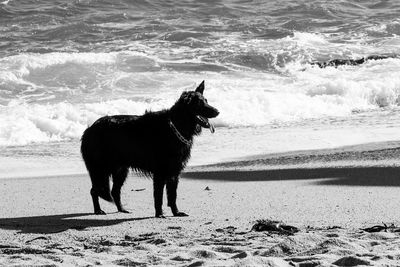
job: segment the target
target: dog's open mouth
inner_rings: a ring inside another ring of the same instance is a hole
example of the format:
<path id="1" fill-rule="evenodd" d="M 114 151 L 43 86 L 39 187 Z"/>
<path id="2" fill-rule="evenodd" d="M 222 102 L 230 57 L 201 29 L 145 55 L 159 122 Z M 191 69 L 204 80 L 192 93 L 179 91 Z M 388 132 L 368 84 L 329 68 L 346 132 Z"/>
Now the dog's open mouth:
<path id="1" fill-rule="evenodd" d="M 199 115 L 197 115 L 196 118 L 197 118 L 197 122 L 201 127 L 205 128 L 209 128 L 212 134 L 213 133 L 215 132 L 215 128 L 214 128 L 213 124 L 211 124 L 207 118 Z"/>

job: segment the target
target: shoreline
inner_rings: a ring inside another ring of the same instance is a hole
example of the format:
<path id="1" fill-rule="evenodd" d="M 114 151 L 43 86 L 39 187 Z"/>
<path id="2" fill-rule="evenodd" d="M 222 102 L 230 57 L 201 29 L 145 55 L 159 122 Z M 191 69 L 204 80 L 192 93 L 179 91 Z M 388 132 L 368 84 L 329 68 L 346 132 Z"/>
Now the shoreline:
<path id="1" fill-rule="evenodd" d="M 299 150 L 259 154 L 226 160 L 210 164 L 200 165 L 190 165 L 190 160 L 188 165 L 182 173 L 182 177 L 187 178 L 193 174 L 198 173 L 218 171 L 218 172 L 235 170 L 258 171 L 262 170 L 307 169 L 342 168 L 387 167 L 396 167 L 400 166 L 400 141 L 384 141 L 382 142 L 375 142 L 330 148 Z M 88 176 L 86 169 L 84 171 L 61 174 L 53 174 L 43 175 L 45 174 L 6 176 L 0 177 L 0 181 L 11 179 L 32 179 Z M 79 163 L 84 167 L 83 162 L 80 158 Z M 138 176 L 131 172 L 130 176 Z"/>
<path id="2" fill-rule="evenodd" d="M 236 169 L 247 170 L 262 170 L 309 167 L 318 168 L 322 168 L 328 165 L 339 168 L 342 167 L 370 167 L 374 166 L 389 167 L 393 167 L 400 166 L 400 141 L 386 141 L 382 142 L 375 142 L 331 148 L 300 150 L 288 151 L 277 153 L 261 154 L 244 157 L 229 161 L 219 163 L 196 166 L 191 166 L 187 168 L 186 172 L 201 172 L 209 170 L 232 170 Z"/>

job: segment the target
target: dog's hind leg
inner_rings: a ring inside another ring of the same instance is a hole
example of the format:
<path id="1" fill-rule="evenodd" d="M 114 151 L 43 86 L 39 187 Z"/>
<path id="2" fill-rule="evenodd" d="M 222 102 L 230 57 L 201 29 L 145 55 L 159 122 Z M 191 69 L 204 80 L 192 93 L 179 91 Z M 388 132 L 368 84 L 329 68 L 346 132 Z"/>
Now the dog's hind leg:
<path id="1" fill-rule="evenodd" d="M 176 204 L 177 192 L 177 188 L 179 179 L 178 177 L 174 177 L 174 178 L 168 180 L 166 184 L 167 193 L 168 205 L 170 207 L 172 212 L 174 216 L 185 217 L 183 216 L 188 216 L 188 214 L 179 211 Z"/>
<path id="2" fill-rule="evenodd" d="M 99 202 L 99 195 L 97 191 L 93 186 L 90 191 L 90 193 L 92 198 L 94 209 L 94 214 L 99 215 L 105 215 L 106 213 L 102 210 L 101 210 Z"/>
<path id="3" fill-rule="evenodd" d="M 112 173 L 113 181 L 113 185 L 112 189 L 111 194 L 114 200 L 116 206 L 119 212 L 128 213 L 130 212 L 125 209 L 124 209 L 121 203 L 121 199 L 120 195 L 121 193 L 121 189 L 126 179 L 129 170 L 126 168 L 122 167 Z"/>
<path id="4" fill-rule="evenodd" d="M 100 215 L 102 215 L 107 214 L 102 210 L 101 210 L 99 202 L 99 197 L 103 198 L 104 200 L 112 202 L 114 200 L 113 199 L 110 193 L 109 182 L 109 176 L 110 175 L 105 172 L 101 171 L 89 171 L 90 176 L 92 181 L 92 189 L 91 187 L 90 193 L 92 198 L 94 209 L 94 213 Z"/>
<path id="5" fill-rule="evenodd" d="M 163 202 L 163 194 L 165 183 L 162 176 L 159 176 L 155 174 L 153 179 L 153 193 L 154 199 L 155 213 L 155 217 L 160 218 L 165 218 L 162 208 Z"/>

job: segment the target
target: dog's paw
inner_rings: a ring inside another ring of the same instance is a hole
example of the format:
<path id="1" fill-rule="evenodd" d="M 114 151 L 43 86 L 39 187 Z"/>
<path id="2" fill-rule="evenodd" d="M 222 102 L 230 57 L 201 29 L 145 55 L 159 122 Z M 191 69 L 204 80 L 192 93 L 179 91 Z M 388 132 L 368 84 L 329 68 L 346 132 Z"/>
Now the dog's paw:
<path id="1" fill-rule="evenodd" d="M 155 217 L 158 218 L 166 218 L 164 214 L 156 214 Z"/>
<path id="2" fill-rule="evenodd" d="M 184 217 L 189 216 L 189 215 L 183 212 L 178 212 L 174 213 L 174 216 L 177 217 Z"/>
<path id="3" fill-rule="evenodd" d="M 99 215 L 106 215 L 106 214 L 103 210 L 99 209 L 100 210 L 95 210 L 94 214 Z"/>

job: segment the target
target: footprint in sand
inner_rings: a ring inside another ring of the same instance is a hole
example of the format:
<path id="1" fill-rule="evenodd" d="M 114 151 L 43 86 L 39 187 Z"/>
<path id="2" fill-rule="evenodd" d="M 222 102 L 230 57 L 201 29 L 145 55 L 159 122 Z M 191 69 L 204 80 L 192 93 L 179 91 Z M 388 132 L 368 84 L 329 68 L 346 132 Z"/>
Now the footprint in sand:
<path id="1" fill-rule="evenodd" d="M 354 256 L 346 256 L 342 258 L 341 258 L 333 263 L 334 265 L 341 266 L 350 266 L 369 265 L 373 265 L 370 261 Z"/>
<path id="2" fill-rule="evenodd" d="M 218 252 L 224 253 L 228 253 L 232 254 L 236 253 L 240 253 L 244 252 L 243 250 L 232 246 L 217 246 L 219 247 L 215 247 L 214 250 Z"/>
<path id="3" fill-rule="evenodd" d="M 213 259 L 217 258 L 217 254 L 215 252 L 207 250 L 195 250 L 191 252 L 190 251 L 190 256 L 191 255 L 196 258 L 205 259 Z"/>
<path id="4" fill-rule="evenodd" d="M 117 265 L 124 266 L 147 266 L 147 264 L 146 263 L 138 262 L 134 260 L 128 258 L 124 258 L 122 259 L 113 261 L 112 263 Z"/>
<path id="5" fill-rule="evenodd" d="M 190 256 L 186 254 L 179 254 L 175 256 L 170 259 L 171 260 L 175 261 L 179 261 L 183 262 L 185 261 L 189 261 L 193 260 L 193 257 Z"/>
<path id="6" fill-rule="evenodd" d="M 187 267 L 194 267 L 201 266 L 205 264 L 205 261 L 196 261 L 186 266 Z"/>

